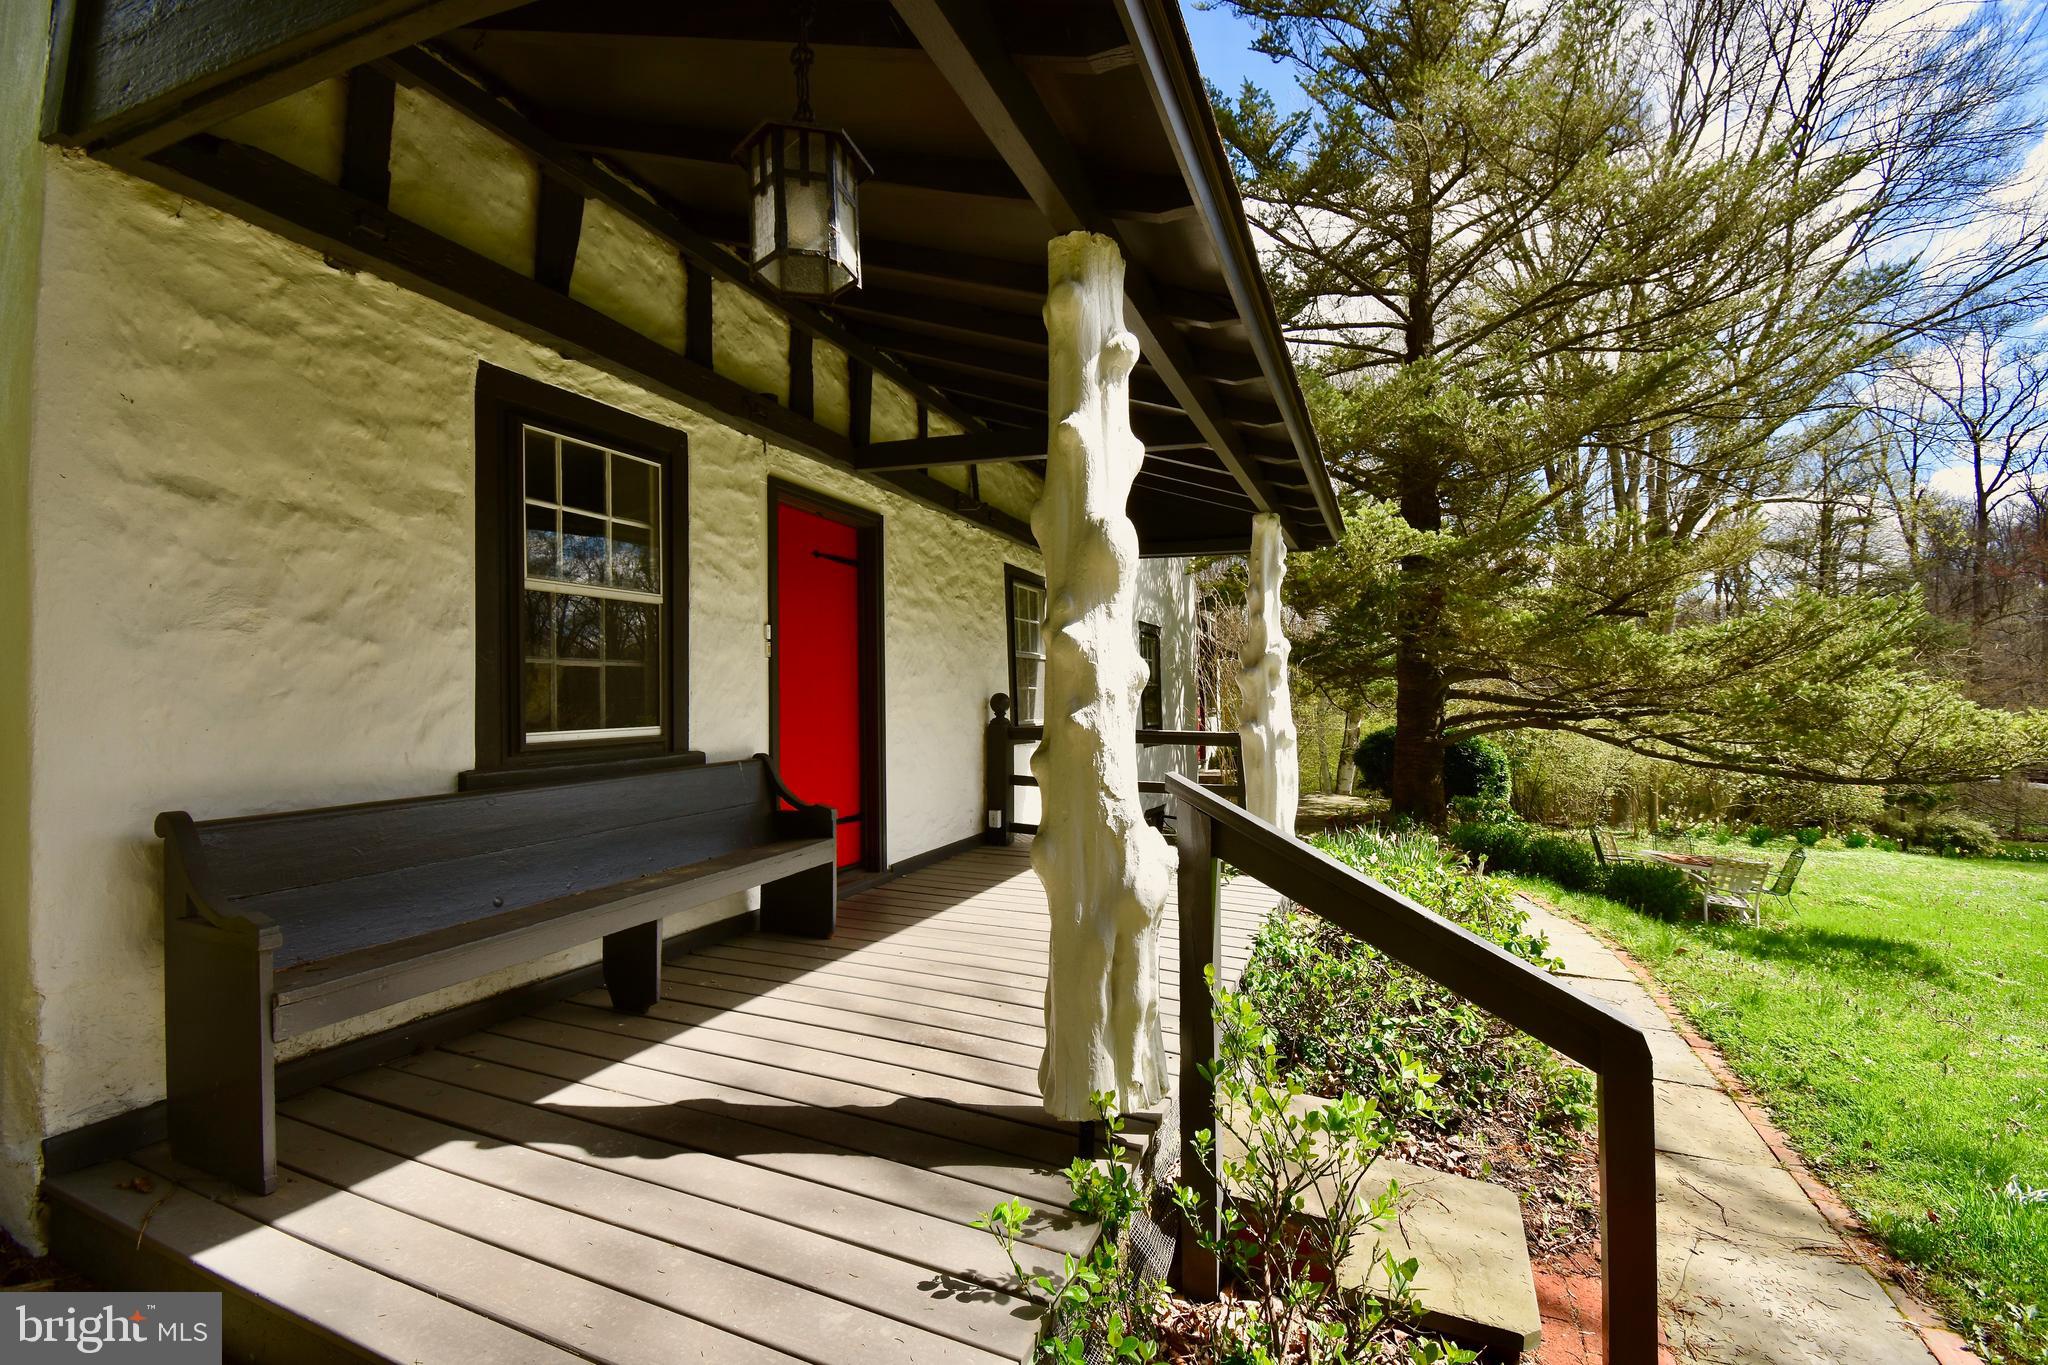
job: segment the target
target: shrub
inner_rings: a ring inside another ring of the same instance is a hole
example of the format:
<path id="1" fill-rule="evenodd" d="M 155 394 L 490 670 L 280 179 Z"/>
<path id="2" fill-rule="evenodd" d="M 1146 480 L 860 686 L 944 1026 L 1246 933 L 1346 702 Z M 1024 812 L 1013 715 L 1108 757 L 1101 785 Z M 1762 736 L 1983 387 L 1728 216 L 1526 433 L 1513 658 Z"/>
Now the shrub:
<path id="1" fill-rule="evenodd" d="M 1643 862 L 1623 862 L 1608 867 L 1603 891 L 1610 899 L 1656 916 L 1675 919 L 1699 908 L 1700 893 L 1696 885 L 1678 868 L 1662 864 Z"/>
<path id="2" fill-rule="evenodd" d="M 1585 838 L 1544 833 L 1527 840 L 1524 869 L 1572 890 L 1598 891 L 1602 883 L 1603 869 L 1593 848 Z"/>
<path id="3" fill-rule="evenodd" d="M 1853 849 L 1862 848 L 1870 844 L 1872 836 L 1863 831 L 1851 830 L 1843 836 L 1843 841 L 1846 847 Z"/>
<path id="4" fill-rule="evenodd" d="M 1521 871 L 1526 864 L 1529 827 L 1514 822 L 1476 821 L 1454 826 L 1446 836 L 1448 842 L 1475 863 L 1483 860 L 1486 867 L 1496 871 Z"/>
<path id="5" fill-rule="evenodd" d="M 1777 831 L 1766 825 L 1754 825 L 1747 830 L 1744 836 L 1753 847 L 1762 847 L 1777 836 Z"/>
<path id="6" fill-rule="evenodd" d="M 1470 738 L 1448 746 L 1444 754 L 1444 787 L 1447 798 L 1474 798 L 1490 804 L 1505 805 L 1511 794 L 1511 765 L 1505 750 L 1486 738 Z M 1390 788 L 1396 728 L 1390 726 L 1371 731 L 1361 741 L 1354 755 L 1358 785 L 1384 793 Z"/>
<path id="7" fill-rule="evenodd" d="M 1928 816 L 1916 826 L 1911 841 L 1914 845 L 1940 853 L 1955 856 L 1988 857 L 2000 851 L 2001 844 L 1995 831 L 1985 822 L 1960 812 L 1951 811 Z"/>
<path id="8" fill-rule="evenodd" d="M 1794 833 L 1794 838 L 1801 847 L 1811 848 L 1817 846 L 1824 836 L 1824 831 L 1818 827 L 1808 826 L 1797 829 Z"/>
<path id="9" fill-rule="evenodd" d="M 1510 804 L 1479 797 L 1455 797 L 1448 802 L 1450 817 L 1458 823 L 1476 822 L 1493 824 L 1514 822 L 1517 818 Z"/>

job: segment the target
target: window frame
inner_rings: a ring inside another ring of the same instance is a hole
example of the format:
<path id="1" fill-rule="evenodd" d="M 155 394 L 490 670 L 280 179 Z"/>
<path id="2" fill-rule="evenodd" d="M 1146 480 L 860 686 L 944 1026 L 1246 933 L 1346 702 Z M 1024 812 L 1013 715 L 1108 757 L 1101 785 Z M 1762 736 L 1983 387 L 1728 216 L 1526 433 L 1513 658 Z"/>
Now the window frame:
<path id="1" fill-rule="evenodd" d="M 487 363 L 479 366 L 476 396 L 477 666 L 476 767 L 460 779 L 464 787 L 514 784 L 522 780 L 549 781 L 634 767 L 703 762 L 703 755 L 688 748 L 688 441 L 684 432 Z M 528 741 L 523 724 L 522 610 L 526 584 L 524 430 L 529 426 L 654 463 L 660 468 L 661 497 L 655 515 L 661 588 L 658 705 L 661 734 Z"/>
<path id="2" fill-rule="evenodd" d="M 1044 604 L 1046 587 L 1043 576 L 1006 562 L 1005 567 L 1002 606 L 1006 629 L 1008 693 L 1011 717 L 1014 723 L 1022 725 L 1042 724 L 1042 714 L 1044 678 L 1041 674 L 1041 716 L 1039 720 L 1027 720 L 1022 713 L 1018 671 L 1019 650 L 1015 604 L 1015 590 L 1019 585 L 1034 588 L 1041 594 L 1042 610 L 1040 619 L 1041 639 L 1041 652 L 1038 656 L 1042 666 L 1046 661 L 1043 650 Z"/>
<path id="3" fill-rule="evenodd" d="M 1148 664 L 1148 679 L 1140 698 L 1139 729 L 1158 730 L 1165 728 L 1163 634 L 1160 625 L 1140 620 L 1137 624 L 1137 639 L 1140 656 Z M 1145 645 L 1148 640 L 1152 646 L 1152 656 L 1145 659 Z"/>

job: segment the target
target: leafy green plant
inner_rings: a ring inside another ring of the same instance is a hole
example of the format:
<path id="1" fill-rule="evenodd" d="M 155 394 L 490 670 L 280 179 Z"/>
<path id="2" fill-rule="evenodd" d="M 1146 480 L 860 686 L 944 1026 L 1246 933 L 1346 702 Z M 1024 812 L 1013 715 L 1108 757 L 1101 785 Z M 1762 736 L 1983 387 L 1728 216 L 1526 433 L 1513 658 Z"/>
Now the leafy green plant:
<path id="1" fill-rule="evenodd" d="M 1628 861 L 1609 866 L 1603 892 L 1608 898 L 1655 916 L 1675 918 L 1699 909 L 1701 894 L 1696 884 L 1677 868 L 1659 863 Z"/>
<path id="2" fill-rule="evenodd" d="M 1505 805 L 1511 796 L 1512 766 L 1506 751 L 1490 739 L 1476 737 L 1459 741 L 1443 750 L 1444 791 L 1447 798 L 1474 798 L 1493 804 Z M 1382 793 L 1388 791 L 1393 769 L 1394 727 L 1387 726 L 1365 734 L 1354 754 L 1358 785 Z"/>
<path id="3" fill-rule="evenodd" d="M 1778 832 L 1767 825 L 1753 825 L 1746 831 L 1744 836 L 1749 844 L 1755 847 L 1763 847 L 1776 837 Z"/>
<path id="4" fill-rule="evenodd" d="M 1544 833 L 1527 840 L 1523 869 L 1553 881 L 1572 890 L 1598 890 L 1602 883 L 1604 870 L 1590 843 L 1581 837 Z"/>
<path id="5" fill-rule="evenodd" d="M 1483 861 L 1487 868 L 1498 871 L 1519 870 L 1526 864 L 1530 827 L 1514 822 L 1474 821 L 1453 826 L 1446 836 L 1449 843 L 1476 863 Z"/>
<path id="6" fill-rule="evenodd" d="M 1985 821 L 1958 811 L 1948 811 L 1927 816 L 1915 826 L 1911 839 L 1913 846 L 1952 856 L 1989 857 L 1999 852 L 2000 842 L 1995 831 Z"/>
<path id="7" fill-rule="evenodd" d="M 1853 849 L 1863 848 L 1870 843 L 1872 837 L 1869 833 L 1859 830 L 1852 830 L 1844 834 L 1843 841 L 1845 847 Z"/>
<path id="8" fill-rule="evenodd" d="M 1014 1274 L 1022 1281 L 1024 1272 L 1015 1254 L 1015 1244 L 1023 1234 L 1032 1212 L 1029 1206 L 1014 1198 L 995 1205 L 991 1210 L 972 1221 L 971 1226 L 987 1231 L 992 1235 L 1010 1263 Z"/>
<path id="9" fill-rule="evenodd" d="M 1818 827 L 1808 826 L 1794 830 L 1794 839 L 1802 847 L 1811 848 L 1817 846 L 1824 836 L 1824 831 Z"/>

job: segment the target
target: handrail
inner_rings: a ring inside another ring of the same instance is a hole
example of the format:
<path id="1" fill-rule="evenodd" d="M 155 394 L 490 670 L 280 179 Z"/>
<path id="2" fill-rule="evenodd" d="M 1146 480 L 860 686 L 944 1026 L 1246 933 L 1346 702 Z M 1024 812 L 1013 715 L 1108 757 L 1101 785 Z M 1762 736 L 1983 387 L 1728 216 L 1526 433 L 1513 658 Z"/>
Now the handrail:
<path id="1" fill-rule="evenodd" d="M 1015 773 L 1014 746 L 1043 741 L 1044 725 L 1016 723 L 1008 718 L 1010 698 L 999 692 L 990 698 L 991 717 L 985 731 L 985 789 L 983 843 L 1007 846 L 1016 833 L 1036 833 L 1038 825 L 1015 820 L 1014 790 L 1038 786 L 1035 776 Z M 1135 731 L 1134 740 L 1139 748 L 1173 747 L 1226 748 L 1241 755 L 1242 737 L 1237 731 L 1142 729 Z M 1150 795 L 1165 794 L 1164 782 L 1145 779 L 1138 784 L 1140 793 Z M 1219 784 L 1217 789 L 1242 802 L 1244 793 L 1242 781 Z"/>
<path id="2" fill-rule="evenodd" d="M 1221 955 L 1220 875 L 1225 862 L 1316 915 L 1591 1069 L 1597 1075 L 1604 1359 L 1623 1365 L 1657 1360 L 1656 1199 L 1652 1061 L 1646 1031 L 1603 1003 L 1586 996 L 1539 968 L 1347 867 L 1177 773 L 1165 780 L 1177 806 L 1182 1055 L 1180 1061 L 1181 1180 L 1195 1190 L 1205 1220 L 1219 1217 L 1214 1177 L 1202 1164 L 1193 1135 L 1216 1127 L 1215 1089 L 1202 1070 L 1214 1063 L 1220 1043 L 1207 992 L 1193 987 Z M 1213 1256 L 1198 1245 L 1196 1223 L 1190 1217 L 1182 1231 L 1184 1290 L 1194 1297 L 1214 1297 L 1219 1273 Z M 1221 1224 L 1210 1224 L 1212 1242 Z"/>

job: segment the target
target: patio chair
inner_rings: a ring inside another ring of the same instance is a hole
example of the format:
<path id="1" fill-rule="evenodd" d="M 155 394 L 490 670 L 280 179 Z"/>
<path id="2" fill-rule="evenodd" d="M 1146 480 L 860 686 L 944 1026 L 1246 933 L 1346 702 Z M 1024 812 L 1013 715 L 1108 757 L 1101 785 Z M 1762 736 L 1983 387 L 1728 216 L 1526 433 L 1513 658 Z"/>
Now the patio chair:
<path id="1" fill-rule="evenodd" d="M 1745 919 L 1761 924 L 1760 897 L 1770 869 L 1768 864 L 1742 860 L 1716 859 L 1704 873 L 1702 919 L 1710 919 L 1715 908 L 1732 910 Z"/>
<path id="2" fill-rule="evenodd" d="M 1789 902 L 1789 897 L 1807 856 L 1807 850 L 1802 846 L 1793 849 L 1769 886 L 1763 888 L 1761 894 L 1781 898 Z"/>
<path id="3" fill-rule="evenodd" d="M 1611 831 L 1595 826 L 1588 829 L 1597 859 L 1602 866 L 1611 866 L 1619 863 L 1639 860 L 1638 855 L 1621 851 Z"/>

